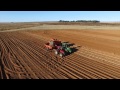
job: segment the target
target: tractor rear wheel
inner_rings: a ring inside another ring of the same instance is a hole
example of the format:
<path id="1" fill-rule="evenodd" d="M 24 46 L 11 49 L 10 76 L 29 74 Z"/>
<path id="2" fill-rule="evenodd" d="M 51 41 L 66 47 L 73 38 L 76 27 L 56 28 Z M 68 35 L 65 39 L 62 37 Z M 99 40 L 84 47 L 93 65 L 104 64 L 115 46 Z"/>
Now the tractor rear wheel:
<path id="1" fill-rule="evenodd" d="M 55 49 L 55 54 L 58 55 L 58 51 L 56 50 Z"/>

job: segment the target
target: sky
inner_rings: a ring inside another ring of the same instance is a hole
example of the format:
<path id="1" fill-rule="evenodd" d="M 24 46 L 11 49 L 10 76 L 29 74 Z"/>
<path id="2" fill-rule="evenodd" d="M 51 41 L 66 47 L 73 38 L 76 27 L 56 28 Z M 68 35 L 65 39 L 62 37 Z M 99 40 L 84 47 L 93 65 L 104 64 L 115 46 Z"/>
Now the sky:
<path id="1" fill-rule="evenodd" d="M 120 22 L 120 11 L 0 11 L 0 22 L 32 22 L 47 21 L 53 21 L 66 20 L 70 21 L 77 20 L 98 20 L 102 22 Z"/>

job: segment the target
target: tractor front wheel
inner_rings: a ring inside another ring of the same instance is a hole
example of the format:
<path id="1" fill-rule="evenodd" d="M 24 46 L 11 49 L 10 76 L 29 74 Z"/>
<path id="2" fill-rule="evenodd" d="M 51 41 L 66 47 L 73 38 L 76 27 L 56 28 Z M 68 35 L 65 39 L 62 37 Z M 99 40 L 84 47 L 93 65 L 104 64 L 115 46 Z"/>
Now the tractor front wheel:
<path id="1" fill-rule="evenodd" d="M 60 53 L 60 57 L 63 57 L 65 55 L 62 53 Z"/>

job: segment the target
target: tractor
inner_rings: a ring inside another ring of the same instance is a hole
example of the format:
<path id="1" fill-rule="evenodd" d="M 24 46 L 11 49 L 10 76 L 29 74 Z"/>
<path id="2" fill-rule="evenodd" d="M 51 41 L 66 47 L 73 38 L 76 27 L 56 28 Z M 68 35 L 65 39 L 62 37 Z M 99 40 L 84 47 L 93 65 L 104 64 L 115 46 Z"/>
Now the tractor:
<path id="1" fill-rule="evenodd" d="M 72 51 L 68 44 L 66 43 L 62 43 L 62 45 L 61 46 L 57 46 L 57 49 L 54 50 L 56 55 L 58 54 L 62 57 L 68 54 L 72 53 Z"/>
<path id="2" fill-rule="evenodd" d="M 55 54 L 58 55 L 59 53 L 60 57 L 66 56 L 64 55 L 68 55 L 67 54 L 72 52 L 71 48 L 69 47 L 67 43 L 63 43 L 60 41 L 56 39 L 52 39 L 47 43 L 45 45 L 46 49 L 49 50 L 54 50 Z"/>

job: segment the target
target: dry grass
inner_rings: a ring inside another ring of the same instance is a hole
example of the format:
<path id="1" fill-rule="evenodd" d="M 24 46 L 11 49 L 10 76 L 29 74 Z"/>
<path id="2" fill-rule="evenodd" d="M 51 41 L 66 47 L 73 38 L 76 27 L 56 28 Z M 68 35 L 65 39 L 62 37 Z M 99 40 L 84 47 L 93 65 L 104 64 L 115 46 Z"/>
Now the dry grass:
<path id="1" fill-rule="evenodd" d="M 83 23 L 82 24 L 78 23 L 80 24 L 76 23 L 77 24 L 73 23 L 5 23 L 7 24 L 3 23 L 0 23 L 0 31 L 7 31 L 12 30 L 10 31 L 25 30 L 38 30 L 45 29 L 43 30 L 47 29 L 51 29 L 49 30 L 54 29 L 70 29 L 68 30 L 73 29 L 77 29 L 82 30 L 80 29 L 85 30 L 83 29 L 88 30 L 120 30 L 120 24 L 112 24 L 108 23 L 110 24 L 102 23 L 85 23 L 87 24 Z"/>

